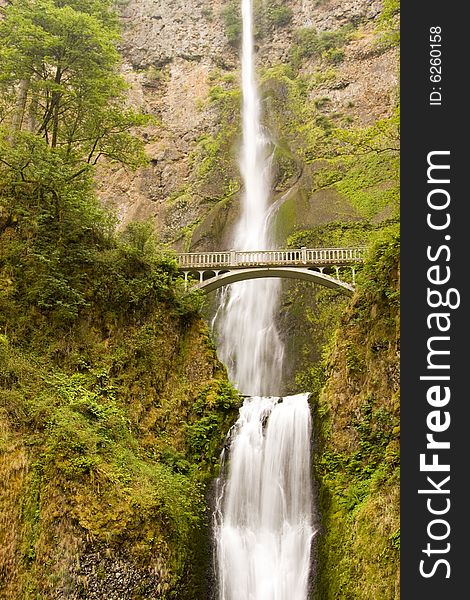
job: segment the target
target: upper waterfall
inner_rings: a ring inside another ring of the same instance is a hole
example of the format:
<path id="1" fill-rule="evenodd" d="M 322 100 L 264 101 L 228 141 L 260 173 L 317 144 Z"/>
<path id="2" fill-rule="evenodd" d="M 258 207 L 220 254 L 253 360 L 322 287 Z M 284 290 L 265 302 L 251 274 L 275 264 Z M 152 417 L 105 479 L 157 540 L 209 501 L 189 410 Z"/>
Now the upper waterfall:
<path id="1" fill-rule="evenodd" d="M 275 322 L 279 299 L 280 284 L 278 279 L 266 279 L 262 281 L 249 281 L 233 284 L 221 293 L 220 306 L 215 318 L 215 327 L 218 333 L 218 345 L 220 358 L 228 367 L 231 380 L 242 393 L 253 395 L 277 395 L 281 390 L 284 349 Z M 270 141 L 262 124 L 262 107 L 255 72 L 252 0 L 242 0 L 243 29 L 242 72 L 243 105 L 242 110 L 242 142 L 240 165 L 244 191 L 242 195 L 240 216 L 233 235 L 233 247 L 238 250 L 270 249 L 274 245 L 269 228 L 269 205 L 271 181 Z"/>

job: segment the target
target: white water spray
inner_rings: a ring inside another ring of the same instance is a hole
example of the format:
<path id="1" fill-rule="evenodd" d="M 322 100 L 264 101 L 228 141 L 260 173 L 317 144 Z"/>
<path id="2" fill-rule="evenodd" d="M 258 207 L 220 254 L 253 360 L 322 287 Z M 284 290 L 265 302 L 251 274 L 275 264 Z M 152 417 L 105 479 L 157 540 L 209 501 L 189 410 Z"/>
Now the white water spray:
<path id="1" fill-rule="evenodd" d="M 219 338 L 218 342 L 219 356 L 227 366 L 231 380 L 242 393 L 252 395 L 258 394 L 267 395 L 280 393 L 284 350 L 275 323 L 275 315 L 278 308 L 280 284 L 276 278 L 235 283 L 222 292 L 215 325 Z M 270 142 L 261 125 L 261 104 L 254 69 L 254 54 L 252 12 L 251 0 L 243 0 L 242 7 L 243 25 L 242 81 L 243 97 L 243 138 L 240 165 L 244 186 L 240 217 L 234 233 L 233 248 L 239 250 L 259 250 L 274 247 L 270 234 L 268 214 L 271 179 L 269 154 Z"/>
<path id="2" fill-rule="evenodd" d="M 307 600 L 311 541 L 313 536 L 310 476 L 310 440 L 311 430 L 308 393 L 284 398 L 281 403 L 278 398 L 253 397 L 245 401 L 233 431 L 230 452 L 230 473 L 223 489 L 219 491 L 219 503 L 216 510 L 216 531 L 219 600 Z"/>
<path id="3" fill-rule="evenodd" d="M 273 396 L 281 390 L 284 348 L 275 324 L 279 301 L 280 283 L 274 278 L 235 283 L 227 287 L 220 296 L 220 307 L 214 320 L 218 335 L 219 355 L 228 367 L 230 378 L 241 392 L 253 396 L 245 400 L 238 420 L 229 437 L 228 473 L 222 457 L 222 474 L 218 481 L 217 500 L 215 515 L 215 546 L 219 600 L 307 600 L 311 541 L 313 537 L 311 477 L 310 472 L 310 444 L 311 428 L 308 394 L 280 398 Z M 243 99 L 243 140 L 240 164 L 244 185 L 240 217 L 234 233 L 233 247 L 238 250 L 270 249 L 273 245 L 269 229 L 272 220 L 272 211 L 269 206 L 270 175 L 269 140 L 261 125 L 261 104 L 255 76 L 252 10 L 252 0 L 242 0 L 243 34 L 242 73 Z"/>

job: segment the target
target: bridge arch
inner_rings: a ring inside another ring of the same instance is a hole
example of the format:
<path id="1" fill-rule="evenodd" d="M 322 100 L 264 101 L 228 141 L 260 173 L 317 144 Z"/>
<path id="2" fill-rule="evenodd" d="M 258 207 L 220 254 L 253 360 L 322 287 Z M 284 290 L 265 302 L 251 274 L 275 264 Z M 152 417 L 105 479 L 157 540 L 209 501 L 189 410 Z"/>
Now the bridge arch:
<path id="1" fill-rule="evenodd" d="M 364 261 L 365 247 L 339 248 L 310 248 L 303 247 L 299 249 L 240 251 L 235 250 L 211 252 L 181 253 L 177 255 L 179 268 L 184 274 L 186 286 L 192 278 L 192 285 L 208 293 L 226 285 L 241 281 L 268 277 L 299 279 L 322 285 L 350 296 L 354 293 L 356 267 L 362 265 Z M 340 269 L 351 268 L 352 284 L 340 280 Z M 336 276 L 329 275 L 333 270 Z"/>
<path id="2" fill-rule="evenodd" d="M 300 267 L 258 267 L 252 268 L 236 269 L 216 275 L 212 277 L 200 281 L 196 287 L 209 293 L 223 286 L 242 281 L 261 278 L 283 278 L 298 279 L 321 285 L 335 290 L 348 296 L 352 296 L 354 289 L 352 285 L 319 271 Z"/>

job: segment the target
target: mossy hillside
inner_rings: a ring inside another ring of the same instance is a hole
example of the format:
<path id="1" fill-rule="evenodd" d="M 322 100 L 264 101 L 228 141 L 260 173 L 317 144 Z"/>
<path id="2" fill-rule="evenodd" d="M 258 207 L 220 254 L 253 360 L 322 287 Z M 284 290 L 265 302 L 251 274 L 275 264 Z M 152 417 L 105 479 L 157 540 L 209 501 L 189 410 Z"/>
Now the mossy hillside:
<path id="1" fill-rule="evenodd" d="M 349 221 L 368 220 L 379 222 L 396 216 L 398 211 L 399 167 L 399 106 L 388 106 L 388 115 L 368 125 L 362 124 L 353 102 L 345 103 L 335 110 L 331 108 L 336 91 L 351 82 L 343 79 L 341 63 L 354 41 L 366 35 L 370 38 L 369 44 L 378 43 L 386 35 L 397 36 L 397 8 L 394 2 L 386 2 L 373 30 L 369 24 L 356 21 L 334 30 L 318 32 L 312 27 L 293 30 L 290 51 L 290 62 L 271 65 L 260 72 L 260 80 L 265 109 L 265 118 L 276 148 L 274 154 L 275 192 L 284 192 L 293 187 L 279 211 L 276 225 L 279 243 L 284 244 L 291 233 L 323 223 L 339 220 Z M 384 52 L 391 46 L 382 46 L 373 52 Z"/>
<path id="2" fill-rule="evenodd" d="M 398 398 L 399 338 L 399 250 L 397 233 L 389 230 L 376 242 L 360 275 L 357 292 L 350 307 L 346 309 L 321 369 L 317 370 L 317 396 L 313 404 L 317 435 L 314 464 L 318 482 L 322 526 L 318 541 L 318 571 L 314 597 L 323 599 L 360 598 L 399 598 L 399 402 Z"/>
<path id="3" fill-rule="evenodd" d="M 63 341 L 51 340 L 51 357 L 10 344 L 5 336 L 2 340 L 2 448 L 6 461 L 1 475 L 5 481 L 18 480 L 16 485 L 6 487 L 3 505 L 18 535 L 10 545 L 3 546 L 2 562 L 16 565 L 3 583 L 13 596 L 52 598 L 66 579 L 75 591 L 83 574 L 80 565 L 82 555 L 95 551 L 124 555 L 161 593 L 178 590 L 188 576 L 195 577 L 194 563 L 203 571 L 204 559 L 193 562 L 195 552 L 202 552 L 200 536 L 208 523 L 203 489 L 213 475 L 223 439 L 235 416 L 238 398 L 227 383 L 208 338 L 207 330 L 197 321 L 181 326 L 177 317 L 166 310 L 156 312 L 139 324 L 124 324 L 112 335 L 82 331 L 76 340 L 73 332 L 68 333 L 66 362 L 59 367 L 54 357 Z M 177 597 L 199 597 L 204 580 L 198 580 L 190 595 Z M 140 598 L 135 588 L 122 591 Z"/>
<path id="4" fill-rule="evenodd" d="M 326 101 L 315 103 L 315 84 L 310 77 L 298 73 L 289 66 L 283 65 L 266 70 L 262 80 L 269 110 L 268 115 L 276 145 L 274 156 L 276 185 L 281 193 L 295 185 L 294 193 L 290 194 L 279 210 L 277 221 L 278 236 L 283 244 L 290 234 L 306 226 L 336 220 L 381 220 L 396 216 L 398 209 L 399 169 L 398 156 L 398 109 L 390 116 L 368 127 L 345 125 L 342 116 L 325 114 L 323 108 Z"/>
<path id="5" fill-rule="evenodd" d="M 395 107 L 388 116 L 367 127 L 346 119 L 347 115 L 331 113 L 323 81 L 319 82 L 314 72 L 300 71 L 289 65 L 267 68 L 262 79 L 271 123 L 283 160 L 275 159 L 276 184 L 284 196 L 275 220 L 276 236 L 279 245 L 293 247 L 325 247 L 367 245 L 396 221 L 398 213 L 399 181 L 399 106 Z M 316 371 L 325 346 L 335 328 L 346 305 L 342 295 L 322 288 L 302 283 L 285 282 L 283 288 L 281 322 L 290 360 L 287 366 L 287 389 L 291 391 L 314 389 Z M 350 271 L 345 269 L 341 276 L 349 281 Z"/>
<path id="6" fill-rule="evenodd" d="M 179 598 L 189 600 L 203 597 L 207 586 L 208 550 L 208 509 L 205 497 L 208 481 L 214 476 L 220 447 L 237 411 L 238 396 L 228 383 L 200 314 L 203 303 L 201 293 L 187 293 L 175 259 L 156 239 L 151 223 L 135 223 L 116 234 L 116 219 L 101 207 L 95 192 L 96 165 L 103 158 L 131 169 L 148 164 L 141 141 L 132 135 L 136 127 L 147 124 L 148 119 L 126 108 L 117 44 L 116 19 L 110 3 L 42 2 L 13 2 L 6 8 L 0 31 L 5 50 L 0 56 L 5 72 L 0 84 L 5 99 L 0 132 L 0 403 L 1 488 L 0 515 L 1 523 L 0 588 L 9 598 L 118 598 Z M 187 199 L 179 195 L 172 208 L 187 208 Z M 35 77 L 46 66 L 44 86 Z M 18 103 L 17 92 L 22 87 L 24 97 Z"/>
<path id="7" fill-rule="evenodd" d="M 11 598 L 98 597 L 111 591 L 120 598 L 198 598 L 205 593 L 207 563 L 203 540 L 208 544 L 205 488 L 215 472 L 219 450 L 236 413 L 239 398 L 227 382 L 225 371 L 219 364 L 207 329 L 198 315 L 203 302 L 199 294 L 186 294 L 175 260 L 155 241 L 150 224 L 134 224 L 117 237 L 110 218 L 100 207 L 89 186 L 67 179 L 49 180 L 50 151 L 42 147 L 41 177 L 32 188 L 20 184 L 6 168 L 3 174 L 0 249 L 1 288 L 0 293 L 0 423 L 2 458 L 1 519 L 10 526 L 2 529 L 1 586 Z"/>

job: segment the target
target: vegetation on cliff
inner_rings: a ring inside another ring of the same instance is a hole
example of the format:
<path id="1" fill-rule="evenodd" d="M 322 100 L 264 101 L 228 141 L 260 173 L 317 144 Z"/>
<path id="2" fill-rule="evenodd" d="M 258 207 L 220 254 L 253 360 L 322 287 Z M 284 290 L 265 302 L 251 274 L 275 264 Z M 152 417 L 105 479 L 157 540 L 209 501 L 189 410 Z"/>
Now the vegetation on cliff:
<path id="1" fill-rule="evenodd" d="M 397 71 L 395 46 L 398 38 L 398 7 L 395 0 L 386 1 L 373 21 L 364 18 L 338 19 L 338 26 L 325 30 L 312 26 L 299 27 L 297 18 L 262 32 L 266 19 L 264 4 L 255 4 L 259 57 L 258 73 L 263 99 L 264 120 L 272 143 L 273 199 L 281 204 L 275 221 L 278 245 L 285 245 L 292 234 L 332 222 L 364 221 L 376 225 L 398 216 L 399 104 L 396 83 Z M 240 103 L 239 72 L 223 64 L 209 73 L 207 101 L 198 107 L 204 114 L 211 117 L 211 126 L 199 139 L 191 156 L 193 171 L 183 190 L 188 198 L 205 198 L 204 206 L 192 226 L 181 231 L 185 248 L 216 249 L 229 242 L 227 233 L 235 220 L 240 189 L 236 152 L 240 137 Z M 226 37 L 238 48 L 240 29 L 239 4 L 230 1 L 223 9 Z M 363 74 L 385 68 L 388 80 L 373 82 Z M 313 13 L 328 14 L 328 7 L 319 6 Z M 376 99 L 370 92 L 378 87 Z M 288 2 L 286 9 L 294 10 Z"/>
<path id="2" fill-rule="evenodd" d="M 399 517 L 399 269 L 399 240 L 396 231 L 382 237 L 372 248 L 358 282 L 357 292 L 351 304 L 343 313 L 340 326 L 315 375 L 318 381 L 313 401 L 316 428 L 315 469 L 319 485 L 318 491 L 321 526 L 317 551 L 318 567 L 314 597 L 322 600 L 386 598 L 399 598 L 399 556 L 400 540 Z"/>
<path id="3" fill-rule="evenodd" d="M 94 194 L 93 167 L 101 157 L 135 167 L 145 161 L 141 143 L 130 131 L 146 119 L 122 107 L 125 89 L 118 72 L 116 21 L 106 2 L 40 1 L 17 0 L 7 7 L 0 27 L 2 80 L 2 119 L 0 135 L 0 411 L 0 588 L 5 598 L 199 598 L 205 593 L 208 552 L 206 487 L 215 470 L 220 446 L 237 410 L 238 396 L 228 383 L 199 313 L 202 301 L 198 294 L 186 294 L 174 258 L 157 243 L 149 224 L 133 224 L 118 235 L 114 230 L 114 219 L 101 206 Z"/>
<path id="4" fill-rule="evenodd" d="M 185 293 L 173 257 L 157 241 L 150 226 L 135 223 L 117 235 L 114 218 L 95 199 L 94 168 L 102 160 L 132 168 L 147 164 L 142 143 L 133 133 L 150 120 L 127 107 L 127 87 L 119 73 L 118 22 L 109 0 L 14 0 L 1 10 L 0 41 L 0 523 L 0 587 L 6 598 L 170 598 L 198 600 L 205 595 L 208 552 L 206 485 L 215 473 L 219 447 L 235 416 L 238 399 L 216 357 L 206 326 L 200 321 L 201 296 Z M 290 391 L 311 390 L 317 431 L 315 458 L 321 521 L 315 594 L 319 600 L 398 598 L 398 516 L 398 166 L 399 110 L 397 96 L 384 97 L 381 117 L 372 118 L 344 92 L 354 81 L 348 68 L 366 69 L 368 57 L 392 51 L 398 40 L 398 2 L 385 0 L 374 31 L 360 19 L 324 32 L 312 26 L 296 28 L 289 2 L 257 3 L 257 44 L 279 30 L 289 42 L 284 61 L 270 60 L 259 70 L 266 120 L 272 139 L 275 200 L 282 200 L 276 223 L 278 242 L 292 247 L 367 245 L 371 247 L 352 305 L 332 291 L 297 283 L 285 288 L 281 321 L 293 362 L 287 385 Z M 215 125 L 198 137 L 188 156 L 192 173 L 166 202 L 189 206 L 195 197 L 204 199 L 204 208 L 191 224 L 176 232 L 186 246 L 219 247 L 233 222 L 240 185 L 234 149 L 239 141 L 240 92 L 237 73 L 223 62 L 208 75 L 208 95 L 200 110 L 213 114 Z M 238 4 L 229 1 L 222 12 L 229 44 L 235 49 L 241 32 Z M 352 47 L 369 37 L 371 41 L 352 58 Z"/>

